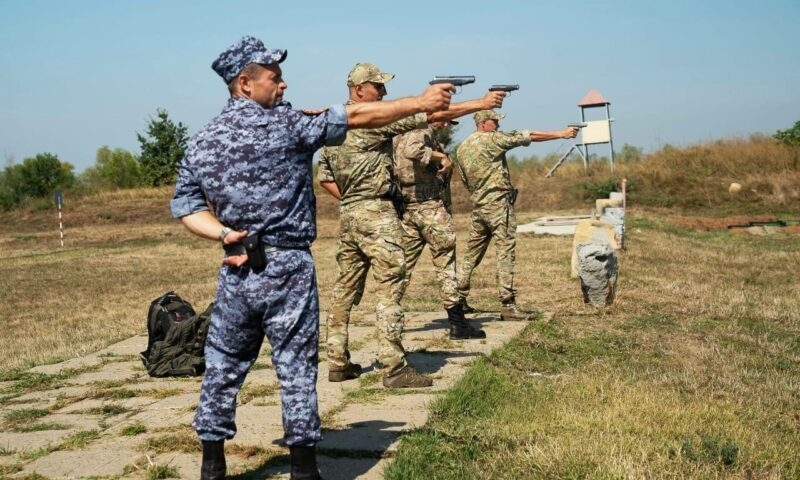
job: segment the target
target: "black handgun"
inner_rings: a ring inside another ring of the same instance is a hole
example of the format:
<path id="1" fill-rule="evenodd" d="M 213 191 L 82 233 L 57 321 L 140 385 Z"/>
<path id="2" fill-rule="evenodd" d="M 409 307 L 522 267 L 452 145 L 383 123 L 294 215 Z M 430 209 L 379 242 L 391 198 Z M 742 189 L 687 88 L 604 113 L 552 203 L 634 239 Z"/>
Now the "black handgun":
<path id="1" fill-rule="evenodd" d="M 461 86 L 475 82 L 475 76 L 434 76 L 432 80 L 428 83 L 431 85 L 437 84 L 450 83 L 456 86 Z"/>
<path id="2" fill-rule="evenodd" d="M 495 85 L 490 86 L 489 91 L 498 91 L 509 92 L 517 90 L 520 88 L 518 84 L 495 84 Z"/>
<path id="3" fill-rule="evenodd" d="M 567 125 L 568 127 L 583 128 L 587 127 L 588 124 L 585 122 L 582 122 L 578 123 L 570 123 Z"/>

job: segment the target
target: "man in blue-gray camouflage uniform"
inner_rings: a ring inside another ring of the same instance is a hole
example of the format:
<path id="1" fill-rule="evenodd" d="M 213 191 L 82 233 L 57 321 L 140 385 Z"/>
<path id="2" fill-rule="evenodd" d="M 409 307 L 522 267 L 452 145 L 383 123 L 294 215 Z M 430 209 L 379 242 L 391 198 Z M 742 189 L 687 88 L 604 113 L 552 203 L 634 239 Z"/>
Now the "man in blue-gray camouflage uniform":
<path id="1" fill-rule="evenodd" d="M 235 415 L 236 397 L 266 335 L 272 348 L 272 359 L 281 387 L 284 439 L 291 452 L 291 479 L 320 479 L 316 461 L 315 445 L 321 438 L 316 389 L 318 355 L 319 311 L 314 264 L 309 248 L 316 235 L 312 169 L 312 154 L 323 145 L 341 143 L 348 128 L 375 128 L 417 113 L 447 109 L 453 85 L 431 86 L 419 97 L 409 97 L 381 105 L 355 106 L 335 105 L 324 111 L 296 111 L 282 98 L 286 85 L 279 65 L 286 57 L 286 50 L 267 49 L 259 39 L 246 36 L 219 55 L 211 66 L 226 82 L 231 95 L 224 109 L 191 139 L 181 166 L 171 206 L 173 215 L 198 236 L 221 241 L 227 253 L 218 278 L 218 289 L 205 350 L 206 372 L 193 425 L 203 443 L 202 479 L 225 478 L 224 440 L 236 434 Z"/>

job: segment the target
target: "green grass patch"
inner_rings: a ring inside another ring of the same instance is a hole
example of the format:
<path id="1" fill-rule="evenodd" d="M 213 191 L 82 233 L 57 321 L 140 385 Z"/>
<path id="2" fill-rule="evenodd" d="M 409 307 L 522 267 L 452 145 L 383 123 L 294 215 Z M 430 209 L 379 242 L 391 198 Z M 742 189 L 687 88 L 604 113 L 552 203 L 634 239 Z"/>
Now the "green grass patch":
<path id="1" fill-rule="evenodd" d="M 237 400 L 238 404 L 243 405 L 251 402 L 255 400 L 263 400 L 274 395 L 280 391 L 280 385 L 276 383 L 265 385 L 248 383 L 244 385 L 239 394 Z"/>
<path id="2" fill-rule="evenodd" d="M 272 369 L 272 365 L 271 362 L 267 361 L 266 362 L 256 361 L 253 365 L 250 370 L 252 371 L 259 370 Z"/>
<path id="3" fill-rule="evenodd" d="M 234 455 L 238 457 L 247 459 L 266 455 L 268 451 L 262 447 L 252 445 L 232 444 L 230 443 L 224 447 L 226 455 Z"/>
<path id="4" fill-rule="evenodd" d="M 19 464 L 0 464 L 0 478 L 5 478 L 13 474 L 21 471 L 23 467 Z"/>
<path id="5" fill-rule="evenodd" d="M 120 400 L 142 396 L 147 396 L 146 392 L 127 388 L 114 388 L 116 389 L 100 390 L 96 390 L 90 394 L 90 398 L 94 399 L 109 400 Z"/>
<path id="6" fill-rule="evenodd" d="M 5 424 L 10 426 L 19 425 L 25 423 L 29 423 L 49 415 L 50 411 L 46 409 L 30 408 L 22 408 L 24 409 L 14 410 L 5 414 L 4 419 Z"/>
<path id="7" fill-rule="evenodd" d="M 65 424 L 53 422 L 37 422 L 36 420 L 47 417 L 51 412 L 46 409 L 27 408 L 29 409 L 21 409 L 9 412 L 4 417 L 4 427 L 18 433 L 57 430 L 66 430 L 72 427 Z"/>
<path id="8" fill-rule="evenodd" d="M 129 382 L 125 380 L 99 380 L 90 383 L 91 386 L 97 389 L 113 389 L 125 386 Z"/>
<path id="9" fill-rule="evenodd" d="M 129 412 L 130 409 L 122 405 L 112 403 L 110 404 L 106 404 L 99 407 L 92 408 L 85 410 L 85 414 L 86 413 L 94 415 L 113 416 L 118 415 Z"/>
<path id="10" fill-rule="evenodd" d="M 50 480 L 49 478 L 37 473 L 38 472 L 34 472 L 22 477 L 20 477 L 20 480 Z"/>
<path id="11" fill-rule="evenodd" d="M 19 369 L 14 369 L 6 371 L 0 375 L 0 381 L 12 381 L 13 385 L 7 391 L 14 393 L 27 393 L 37 391 L 41 391 L 59 388 L 65 385 L 67 380 L 83 373 L 99 370 L 103 366 L 100 364 L 95 364 L 73 369 L 66 369 L 56 374 L 47 374 Z"/>
<path id="12" fill-rule="evenodd" d="M 40 422 L 38 423 L 22 425 L 16 425 L 11 429 L 15 432 L 21 433 L 28 432 L 44 431 L 63 430 L 67 430 L 73 427 L 70 425 L 54 422 Z"/>
<path id="13" fill-rule="evenodd" d="M 149 390 L 142 393 L 147 396 L 158 399 L 162 399 L 171 397 L 183 394 L 185 391 L 180 389 L 174 388 L 169 389 L 167 388 L 160 389 Z"/>
<path id="14" fill-rule="evenodd" d="M 700 436 L 686 437 L 682 439 L 679 449 L 670 450 L 670 455 L 674 456 L 679 454 L 682 459 L 691 462 L 705 462 L 713 464 L 718 464 L 728 467 L 736 466 L 740 449 L 738 445 L 733 441 L 729 439 L 722 440 L 718 435 L 700 435 Z"/>
<path id="15" fill-rule="evenodd" d="M 362 388 L 346 391 L 345 396 L 346 401 L 356 403 L 374 403 L 379 402 L 387 396 L 389 395 L 389 389 L 381 388 Z"/>
<path id="16" fill-rule="evenodd" d="M 52 375 L 26 371 L 21 373 L 13 379 L 14 381 L 11 391 L 19 393 L 24 393 L 47 390 L 63 386 L 64 381 L 67 377 L 63 375 Z"/>
<path id="17" fill-rule="evenodd" d="M 132 464 L 124 466 L 123 475 L 128 476 L 132 475 L 136 476 L 140 476 L 148 480 L 152 480 L 170 478 L 181 478 L 179 470 L 175 466 L 157 464 L 152 462 L 149 457 L 145 456 L 136 459 Z"/>
<path id="18" fill-rule="evenodd" d="M 530 324 L 513 340 L 487 358 L 477 359 L 453 389 L 432 403 L 428 425 L 402 437 L 400 450 L 384 472 L 387 479 L 577 478 L 645 478 L 654 472 L 675 478 L 770 477 L 790 478 L 800 470 L 799 458 L 791 453 L 800 446 L 790 417 L 778 412 L 795 412 L 797 397 L 788 394 L 800 374 L 792 349 L 796 339 L 782 334 L 781 327 L 768 331 L 762 322 L 733 322 L 718 318 L 700 317 L 689 319 L 657 314 L 648 315 L 565 318 L 546 324 Z M 740 402 L 743 397 L 759 399 L 756 410 Z"/>
<path id="19" fill-rule="evenodd" d="M 100 432 L 96 430 L 87 430 L 83 431 L 80 431 L 66 438 L 60 445 L 60 449 L 70 450 L 74 450 L 83 448 L 91 442 L 100 438 Z"/>
<path id="20" fill-rule="evenodd" d="M 23 450 L 16 453 L 19 459 L 26 462 L 35 460 L 39 458 L 43 457 L 55 450 L 57 448 L 51 446 L 28 450 Z"/>
<path id="21" fill-rule="evenodd" d="M 151 480 L 171 478 L 181 478 L 179 470 L 175 467 L 167 465 L 160 465 L 156 464 L 149 467 L 146 471 L 145 476 L 146 480 Z"/>
<path id="22" fill-rule="evenodd" d="M 358 383 L 361 388 L 370 387 L 377 385 L 381 382 L 383 376 L 378 370 L 373 372 L 365 373 L 358 377 Z"/>
<path id="23" fill-rule="evenodd" d="M 196 453 L 201 451 L 201 443 L 193 429 L 189 426 L 170 427 L 171 433 L 150 437 L 142 445 L 142 449 L 159 454 L 169 452 Z"/>
<path id="24" fill-rule="evenodd" d="M 124 427 L 120 430 L 120 436 L 134 436 L 145 433 L 147 432 L 147 428 L 144 424 L 140 422 L 135 423 L 131 424 Z"/>

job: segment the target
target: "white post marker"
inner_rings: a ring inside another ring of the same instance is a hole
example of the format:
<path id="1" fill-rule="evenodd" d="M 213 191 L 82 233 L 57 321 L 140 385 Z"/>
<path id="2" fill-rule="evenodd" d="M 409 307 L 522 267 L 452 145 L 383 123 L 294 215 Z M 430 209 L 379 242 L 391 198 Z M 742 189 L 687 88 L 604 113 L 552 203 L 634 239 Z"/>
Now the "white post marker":
<path id="1" fill-rule="evenodd" d="M 62 214 L 63 194 L 60 190 L 56 190 L 54 193 L 55 200 L 58 210 L 59 225 L 60 241 L 60 246 L 64 248 L 64 238 L 63 227 Z"/>

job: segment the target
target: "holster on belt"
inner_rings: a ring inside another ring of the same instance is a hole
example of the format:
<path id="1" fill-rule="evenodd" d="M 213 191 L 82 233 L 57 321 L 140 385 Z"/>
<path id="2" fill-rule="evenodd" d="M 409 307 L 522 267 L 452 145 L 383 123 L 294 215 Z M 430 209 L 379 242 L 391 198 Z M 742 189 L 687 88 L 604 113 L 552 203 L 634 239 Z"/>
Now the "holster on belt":
<path id="1" fill-rule="evenodd" d="M 247 236 L 241 243 L 222 245 L 225 252 L 230 255 L 235 255 L 246 254 L 248 258 L 247 265 L 254 270 L 262 270 L 266 265 L 266 259 L 264 246 L 259 235 L 255 234 Z"/>
<path id="2" fill-rule="evenodd" d="M 509 207 L 506 212 L 506 227 L 508 227 L 509 221 L 509 217 L 511 208 L 516 202 L 519 190 L 515 188 L 511 188 L 508 192 L 506 197 Z"/>
<path id="3" fill-rule="evenodd" d="M 399 218 L 402 219 L 406 209 L 406 206 L 403 197 L 401 188 L 399 184 L 393 181 L 390 184 L 388 195 L 391 200 Z"/>
<path id="4" fill-rule="evenodd" d="M 513 188 L 507 192 L 507 200 L 509 204 L 513 206 L 516 202 L 518 196 L 519 190 L 515 188 Z"/>

